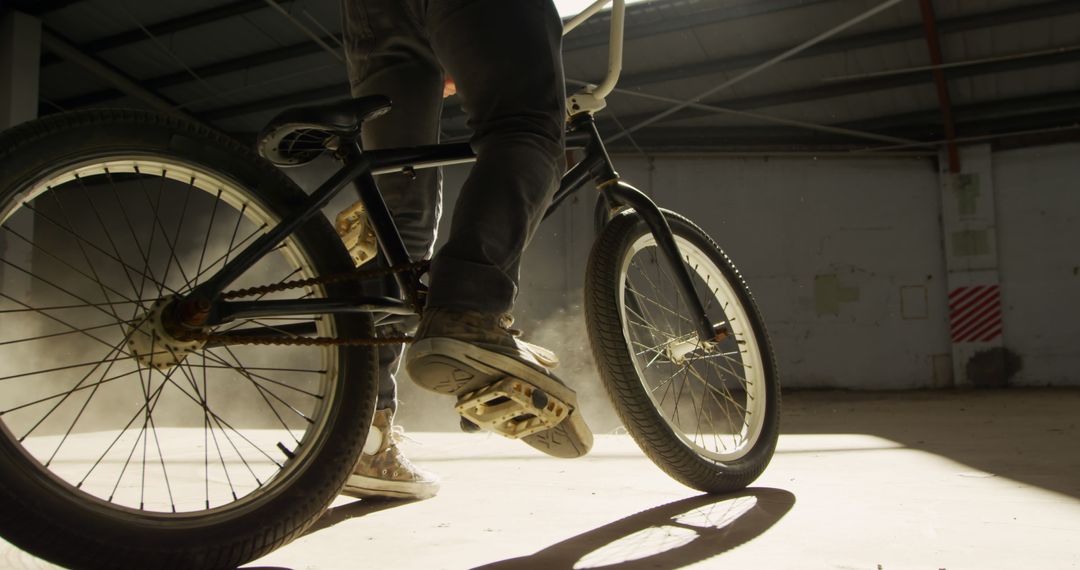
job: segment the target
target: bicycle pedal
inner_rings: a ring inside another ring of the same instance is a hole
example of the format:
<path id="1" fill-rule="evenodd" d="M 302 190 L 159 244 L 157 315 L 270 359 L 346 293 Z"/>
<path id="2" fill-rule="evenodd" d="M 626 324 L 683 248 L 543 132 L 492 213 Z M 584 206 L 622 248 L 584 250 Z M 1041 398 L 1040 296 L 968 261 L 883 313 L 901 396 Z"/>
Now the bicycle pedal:
<path id="1" fill-rule="evenodd" d="M 465 419 L 483 429 L 497 433 L 511 439 L 518 439 L 553 428 L 563 421 L 569 414 L 571 407 L 530 384 L 517 378 L 505 378 L 478 390 L 460 396 L 455 410 Z"/>
<path id="2" fill-rule="evenodd" d="M 362 202 L 357 202 L 337 215 L 335 222 L 335 228 L 347 249 L 356 266 L 360 266 L 374 258 L 378 247 L 377 240 Z"/>

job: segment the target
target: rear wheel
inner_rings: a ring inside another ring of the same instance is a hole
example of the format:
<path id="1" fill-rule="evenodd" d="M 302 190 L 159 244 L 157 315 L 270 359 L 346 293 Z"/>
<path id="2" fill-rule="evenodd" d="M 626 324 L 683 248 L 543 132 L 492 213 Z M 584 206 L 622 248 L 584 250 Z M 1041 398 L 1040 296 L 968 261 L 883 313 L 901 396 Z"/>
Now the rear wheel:
<path id="1" fill-rule="evenodd" d="M 763 471 L 773 454 L 778 436 L 780 393 L 772 352 L 762 319 L 739 272 L 711 238 L 689 220 L 670 212 L 665 212 L 684 263 L 709 318 L 723 338 L 716 342 L 700 342 L 687 304 L 645 223 L 631 210 L 617 215 L 606 227 L 592 250 L 586 281 L 586 315 L 593 349 L 604 383 L 625 426 L 647 455 L 668 474 L 690 487 L 707 492 L 728 492 L 745 487 Z"/>
<path id="2" fill-rule="evenodd" d="M 92 111 L 61 115 L 26 124 L 0 136 L 0 499 L 0 532 L 11 542 L 41 557 L 69 566 L 171 568 L 234 567 L 293 539 L 315 520 L 339 490 L 358 455 L 374 410 L 375 360 L 370 348 L 253 346 L 229 342 L 230 335 L 358 337 L 372 336 L 370 317 L 309 316 L 239 320 L 208 331 L 224 341 L 161 343 L 154 310 L 193 289 L 305 200 L 305 194 L 267 163 L 222 135 L 170 118 L 139 112 Z M 353 265 L 329 224 L 322 218 L 309 222 L 232 285 L 241 288 L 352 270 Z M 271 300 L 348 295 L 330 286 L 312 286 L 263 296 Z"/>

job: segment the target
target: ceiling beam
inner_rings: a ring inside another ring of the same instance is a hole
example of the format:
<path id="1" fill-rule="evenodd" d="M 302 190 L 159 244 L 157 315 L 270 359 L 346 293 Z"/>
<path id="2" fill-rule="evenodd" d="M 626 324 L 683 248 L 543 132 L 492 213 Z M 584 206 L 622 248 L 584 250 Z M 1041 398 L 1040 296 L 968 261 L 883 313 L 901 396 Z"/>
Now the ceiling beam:
<path id="1" fill-rule="evenodd" d="M 151 89 L 158 90 L 195 81 L 196 77 L 206 79 L 273 63 L 323 52 L 321 46 L 314 42 L 305 40 L 299 43 L 259 52 L 236 58 L 193 68 L 190 73 L 186 70 L 167 74 L 144 80 L 142 84 Z M 102 103 L 120 98 L 123 94 L 115 90 L 104 90 L 77 96 L 54 102 L 58 107 L 65 109 L 78 108 Z M 327 36 L 321 39 L 326 42 L 334 42 L 339 38 Z"/>
<path id="2" fill-rule="evenodd" d="M 707 102 L 712 105 L 735 110 L 746 110 L 801 103 L 861 93 L 928 84 L 932 81 L 932 77 L 924 71 L 914 71 L 909 73 L 831 83 L 799 90 L 755 96 Z M 199 115 L 210 121 L 283 107 L 287 105 L 300 104 L 347 96 L 349 87 L 344 84 L 317 88 L 280 96 L 209 110 Z M 951 80 L 996 73 L 1076 62 L 1080 60 L 1080 50 L 1050 53 L 1028 58 L 986 62 L 953 69 L 948 76 Z M 673 116 L 670 120 L 680 120 L 714 115 L 712 113 L 689 109 Z M 650 117 L 651 113 L 621 117 L 623 124 L 635 124 Z M 463 113 L 455 107 L 449 105 L 444 112 L 444 119 L 453 120 Z"/>
<path id="3" fill-rule="evenodd" d="M 80 2 L 83 0 L 12 0 L 11 5 L 16 9 L 27 14 L 40 17 L 50 12 L 56 11 Z"/>
<path id="4" fill-rule="evenodd" d="M 958 175 L 961 171 L 960 153 L 956 142 L 956 126 L 954 121 L 951 97 L 945 71 L 940 67 L 945 63 L 942 50 L 935 12 L 931 0 L 920 0 L 920 9 L 924 26 L 928 49 L 932 65 L 937 66 L 932 72 L 939 103 L 945 135 L 947 152 L 950 172 Z"/>
<path id="5" fill-rule="evenodd" d="M 268 8 L 264 0 L 238 0 L 226 4 L 145 26 L 146 30 L 135 28 L 79 45 L 78 48 L 84 53 L 92 55 L 107 50 L 148 40 L 147 32 L 154 36 L 159 36 L 179 32 L 221 20 Z M 59 59 L 45 55 L 42 59 L 43 66 L 55 63 Z M 283 0 L 283 3 L 291 3 L 292 0 Z"/>
<path id="6" fill-rule="evenodd" d="M 1073 109 L 1080 109 L 1080 90 L 1072 90 L 971 104 L 954 108 L 954 114 L 959 124 L 987 123 L 1012 117 L 1039 114 L 1067 114 Z M 905 129 L 915 138 L 941 137 L 940 111 L 932 109 L 842 123 L 839 127 L 894 132 Z"/>
<path id="7" fill-rule="evenodd" d="M 635 134 L 635 141 L 651 152 L 684 149 L 720 149 L 761 151 L 771 149 L 805 151 L 867 149 L 866 142 L 854 138 L 781 126 L 725 127 L 649 127 Z M 955 107 L 958 130 L 965 137 L 1007 133 L 1074 125 L 1080 122 L 1080 90 L 1075 90 Z M 924 141 L 938 141 L 944 138 L 939 108 L 935 107 L 913 112 L 867 119 L 835 125 L 841 129 L 868 130 L 890 134 L 898 138 L 914 138 Z M 1063 135 L 1023 135 L 1024 146 L 1059 143 Z M 630 141 L 624 140 L 609 146 L 611 150 L 619 152 L 636 151 Z M 239 140 L 255 141 L 256 133 L 234 133 Z M 468 137 L 469 131 L 457 129 L 447 134 L 452 138 Z M 1080 138 L 1079 129 L 1063 137 L 1071 141 Z M 601 125 L 602 132 L 615 132 L 615 125 Z M 883 156 L 880 152 L 862 156 Z"/>
<path id="8" fill-rule="evenodd" d="M 937 21 L 940 34 L 952 34 L 1032 20 L 1063 16 L 1080 12 L 1080 3 L 1075 0 L 1053 0 L 1039 4 L 953 18 Z M 732 72 L 762 64 L 786 52 L 789 48 L 783 48 L 694 64 L 681 64 L 677 67 L 625 75 L 620 79 L 619 88 L 630 89 L 646 85 L 701 76 Z M 831 39 L 809 48 L 793 56 L 789 61 L 908 41 L 925 39 L 925 31 L 922 23 L 913 25 Z M 787 95 L 788 101 L 782 95 L 772 101 L 757 97 L 713 102 L 717 105 L 735 109 L 746 109 L 845 95 L 865 90 L 886 89 L 917 84 L 923 81 L 911 81 L 915 74 L 889 76 L 899 80 L 892 82 L 868 83 L 860 87 L 851 82 L 833 83 L 822 86 L 818 92 L 810 88 Z M 444 116 L 454 119 L 462 113 L 457 109 L 448 109 Z M 679 118 L 688 118 L 701 114 L 691 110 L 680 113 Z"/>
<path id="9" fill-rule="evenodd" d="M 722 100 L 709 100 L 707 104 L 734 110 L 749 110 L 797 104 L 891 89 L 932 84 L 933 77 L 925 71 L 913 71 L 908 73 L 831 83 L 797 90 Z M 1045 54 L 1023 59 L 1011 59 L 999 61 L 991 61 L 953 69 L 948 76 L 950 80 L 1071 63 L 1080 62 L 1080 50 Z M 672 116 L 669 120 L 683 120 L 711 115 L 704 112 L 693 110 L 686 110 Z M 632 124 L 650 117 L 653 113 L 644 113 L 620 118 L 624 124 Z"/>
<path id="10" fill-rule="evenodd" d="M 837 0 L 754 0 L 738 5 L 701 10 L 686 14 L 673 14 L 674 9 L 665 7 L 662 3 L 657 4 L 647 3 L 628 6 L 626 15 L 625 35 L 630 41 L 649 36 L 689 29 L 697 27 L 770 14 L 778 12 L 832 2 Z M 610 11 L 592 18 L 578 29 L 584 32 L 572 33 L 564 39 L 563 46 L 566 52 L 607 45 L 609 41 Z"/>
<path id="11" fill-rule="evenodd" d="M 857 94 L 928 84 L 934 79 L 926 71 L 913 71 L 896 75 L 836 82 L 807 88 L 768 95 L 752 96 L 716 101 L 715 104 L 735 109 L 756 109 L 802 103 Z M 1080 61 L 1080 50 L 1044 54 L 1022 59 L 1009 59 L 998 61 L 989 61 L 950 70 L 947 78 L 951 80 L 1073 63 Z"/>
<path id="12" fill-rule="evenodd" d="M 239 104 L 210 110 L 198 113 L 201 118 L 207 121 L 215 121 L 265 111 L 280 109 L 295 105 L 310 104 L 349 96 L 349 88 L 345 83 L 338 85 L 331 85 Z"/>
<path id="13" fill-rule="evenodd" d="M 1005 130 L 1012 131 L 1073 123 L 1080 120 L 1080 90 L 1071 90 L 953 107 L 958 134 L 966 137 Z M 852 121 L 832 125 L 841 129 L 878 132 L 896 137 L 923 140 L 939 140 L 944 138 L 940 109 L 936 108 Z M 722 133 L 772 133 L 778 136 L 795 136 L 797 140 L 820 140 L 824 138 L 854 142 L 858 139 L 783 127 L 764 127 L 695 127 L 686 132 L 698 132 L 693 129 L 701 129 L 700 134 L 711 128 Z M 679 127 L 654 127 L 645 130 L 675 132 L 684 129 Z M 606 133 L 616 132 L 617 126 L 606 121 L 600 128 Z M 728 139 L 738 143 L 739 139 Z"/>
<path id="14" fill-rule="evenodd" d="M 672 151 L 696 149 L 753 150 L 872 150 L 863 142 L 838 135 L 774 126 L 744 127 L 648 127 L 634 134 L 634 143 L 648 151 Z M 976 118 L 959 120 L 965 110 L 959 107 L 957 129 L 961 134 L 960 139 L 1016 134 L 1036 130 L 1065 128 L 1080 124 L 1080 97 L 1073 107 L 1034 113 L 1013 110 L 1014 114 L 1005 114 L 1008 105 L 999 105 L 1001 113 L 995 113 L 994 119 Z M 887 122 L 897 124 L 892 130 L 886 132 L 895 136 L 912 136 L 917 134 L 930 144 L 941 144 L 945 141 L 938 107 L 919 112 L 920 119 L 903 126 L 897 121 L 903 117 L 879 117 L 874 122 Z M 624 139 L 608 147 L 613 152 L 629 152 L 635 150 L 635 145 Z M 892 147 L 885 145 L 885 149 L 900 151 L 928 150 L 936 155 L 934 146 L 921 148 L 913 145 Z M 1028 145 L 1038 145 L 1040 140 L 1039 135 L 1024 135 Z M 1047 136 L 1043 139 L 1050 143 L 1058 142 L 1056 137 Z M 1080 137 L 1080 128 L 1071 137 Z M 858 126 L 863 123 L 852 123 L 847 126 Z"/>
<path id="15" fill-rule="evenodd" d="M 738 109 L 745 109 L 834 97 L 869 90 L 878 90 L 924 83 L 927 76 L 921 73 L 892 76 L 856 82 L 840 82 L 806 89 L 793 93 L 776 94 L 772 99 L 759 97 L 715 102 L 720 106 Z M 939 22 L 940 33 L 954 33 L 1080 12 L 1080 3 L 1075 0 L 1054 0 L 1034 5 L 948 19 Z M 632 87 L 659 81 L 741 69 L 765 62 L 786 50 L 780 49 L 695 65 L 683 65 L 675 69 L 629 75 L 620 80 L 620 87 Z M 795 58 L 806 57 L 923 38 L 923 26 L 919 24 L 881 31 L 832 39 L 810 48 Z M 294 105 L 330 98 L 325 95 L 328 89 L 337 89 L 338 96 L 344 96 L 348 89 L 343 87 L 321 88 L 210 110 L 202 115 L 208 119 L 270 109 L 281 101 L 291 101 Z M 1013 66 L 1036 65 L 1041 61 L 1066 60 L 1076 55 L 1065 53 L 1012 62 Z M 976 65 L 950 73 L 950 78 L 980 74 L 985 67 Z M 460 111 L 449 107 L 444 114 L 449 120 L 460 115 Z M 223 69 L 231 69 L 238 66 L 235 62 L 222 62 Z M 676 117 L 683 118 L 696 115 L 694 111 L 685 111 Z M 304 99 L 305 94 L 310 94 L 315 99 Z M 260 57 L 259 53 L 245 57 Z M 998 65 L 1010 65 L 1006 62 Z"/>
<path id="16" fill-rule="evenodd" d="M 628 28 L 628 37 L 635 38 L 671 31 L 796 8 L 834 0 L 769 0 L 733 7 L 708 10 L 688 16 L 673 17 L 669 16 Z M 1023 21 L 1080 12 L 1080 3 L 1073 0 L 1055 0 L 1028 7 L 1014 8 L 939 21 L 940 33 L 953 33 Z M 775 57 L 787 50 L 780 49 L 655 71 L 629 75 L 620 80 L 620 87 L 633 87 L 694 76 L 721 73 L 758 65 Z M 828 40 L 797 55 L 791 59 L 822 55 L 922 38 L 924 32 L 921 24 Z M 193 69 L 197 75 L 204 78 L 240 71 L 255 66 L 313 54 L 319 51 L 319 46 L 310 41 L 291 45 L 211 64 Z M 56 102 L 62 108 L 77 108 L 100 103 L 118 98 L 121 94 L 114 90 L 91 93 Z M 576 38 L 569 37 L 564 45 L 570 57 L 573 51 L 607 43 L 607 27 L 601 27 L 600 31 Z M 143 84 L 152 89 L 160 89 L 196 80 L 188 72 L 176 72 L 145 80 Z M 229 5 L 245 4 L 266 6 L 261 0 L 247 0 Z M 457 109 L 447 109 L 447 116 L 451 118 L 461 114 Z M 640 10 L 650 4 L 638 4 L 628 8 Z M 653 12 L 671 12 L 653 8 Z M 649 14 L 642 12 L 639 19 Z"/>
<path id="17" fill-rule="evenodd" d="M 81 67 L 113 85 L 118 89 L 131 96 L 162 112 L 174 114 L 190 120 L 198 120 L 178 109 L 175 103 L 141 86 L 131 78 L 108 64 L 88 54 L 84 53 L 66 39 L 47 29 L 43 29 L 41 39 L 43 48 L 47 48 L 66 60 Z"/>
<path id="18" fill-rule="evenodd" d="M 1013 25 L 1020 22 L 1064 16 L 1080 12 L 1080 2 L 1073 0 L 1054 0 L 1033 5 L 1009 8 L 990 12 L 939 20 L 937 26 L 941 34 L 951 34 L 999 26 Z M 761 64 L 785 52 L 787 47 L 728 58 L 680 65 L 676 68 L 662 69 L 630 75 L 620 80 L 620 87 L 627 88 L 697 76 L 725 73 Z M 808 49 L 793 57 L 789 61 L 914 40 L 925 39 L 923 23 L 905 26 L 831 39 Z"/>
<path id="19" fill-rule="evenodd" d="M 688 15 L 670 16 L 671 9 L 659 10 L 649 4 L 639 4 L 628 7 L 627 36 L 636 39 L 663 33 L 772 13 L 837 0 L 757 0 L 741 5 L 701 11 Z M 311 41 L 251 54 L 193 69 L 199 77 L 205 78 L 243 70 L 251 67 L 309 55 L 319 52 L 319 46 Z M 590 28 L 596 30 L 583 35 L 573 35 L 564 41 L 564 50 L 570 52 L 607 44 L 609 31 L 606 23 L 601 24 L 590 21 Z M 119 98 L 122 94 L 114 90 L 104 90 L 55 102 L 61 108 L 78 108 L 101 103 Z M 116 47 L 147 38 L 141 30 L 133 30 L 87 44 L 91 51 Z M 183 70 L 145 80 L 144 84 L 154 90 L 194 81 L 195 77 Z M 264 0 L 246 0 L 229 5 L 239 9 L 246 6 L 255 9 L 266 4 Z M 162 27 L 162 31 L 155 31 L 153 26 L 149 28 L 156 35 L 180 30 Z M 335 43 L 335 38 L 328 36 L 321 39 L 327 43 Z M 177 27 L 176 20 L 160 24 Z M 189 23 L 195 21 L 194 16 L 188 17 Z M 610 16 L 597 19 L 607 22 Z"/>

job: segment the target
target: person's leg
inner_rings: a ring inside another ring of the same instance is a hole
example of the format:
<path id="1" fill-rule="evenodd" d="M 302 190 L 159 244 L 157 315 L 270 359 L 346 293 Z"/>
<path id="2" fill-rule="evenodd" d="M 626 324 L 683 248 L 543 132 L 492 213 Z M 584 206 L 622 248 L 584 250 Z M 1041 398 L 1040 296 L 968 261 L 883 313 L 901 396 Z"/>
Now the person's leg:
<path id="1" fill-rule="evenodd" d="M 446 0 L 428 3 L 423 26 L 441 63 L 455 81 L 474 134 L 471 144 L 479 157 L 458 197 L 448 240 L 435 256 L 427 305 L 406 365 L 413 380 L 426 389 L 456 396 L 460 405 L 497 401 L 501 416 L 495 419 L 483 404 L 475 406 L 476 413 L 465 413 L 483 427 L 517 437 L 545 453 L 561 457 L 581 457 L 592 447 L 592 434 L 583 419 L 574 391 L 558 380 L 536 351 L 515 338 L 505 317 L 516 297 L 521 256 L 550 202 L 564 167 L 565 94 L 561 58 L 561 22 L 551 0 Z M 507 387 L 506 395 L 529 394 L 529 400 L 504 396 L 501 387 Z"/>
<path id="2" fill-rule="evenodd" d="M 564 167 L 565 93 L 561 53 L 561 22 L 551 0 L 448 0 L 429 4 L 424 25 L 439 60 L 455 82 L 474 134 L 472 143 L 479 158 L 460 192 L 447 241 L 434 258 L 428 307 L 449 307 L 493 313 L 509 312 L 516 295 L 521 255 L 551 200 Z"/>
<path id="3" fill-rule="evenodd" d="M 390 113 L 365 123 L 362 134 L 364 149 L 403 147 L 438 143 L 442 98 L 443 73 L 406 1 L 398 0 L 343 0 L 343 12 L 351 91 L 353 96 L 384 95 L 390 98 L 393 106 Z M 436 169 L 425 169 L 411 175 L 397 173 L 377 176 L 379 187 L 411 257 L 418 260 L 430 258 L 441 211 L 441 173 Z M 400 346 L 379 347 L 379 396 L 377 408 L 396 410 L 396 376 L 402 350 Z M 365 293 L 391 297 L 398 293 L 394 279 L 388 278 Z M 402 329 L 391 334 L 402 334 Z"/>
<path id="4" fill-rule="evenodd" d="M 393 105 L 390 113 L 364 123 L 361 143 L 365 149 L 432 144 L 438 141 L 438 127 L 442 106 L 442 72 L 406 2 L 402 0 L 342 0 L 342 10 L 351 92 L 354 97 L 378 94 L 390 97 Z M 402 350 L 401 346 L 380 346 L 379 353 L 379 393 L 375 417 L 361 457 L 342 493 L 357 497 L 427 498 L 439 491 L 438 477 L 408 462 L 397 447 L 397 434 L 392 428 L 392 418 L 397 408 L 396 375 Z M 415 177 L 401 174 L 382 175 L 377 181 L 409 253 L 416 260 L 430 257 L 441 207 L 441 179 L 436 169 L 418 172 Z M 366 287 L 365 294 L 392 296 L 398 292 L 393 278 Z M 385 334 L 401 334 L 404 330 L 380 331 Z M 375 263 L 383 263 L 381 254 Z"/>

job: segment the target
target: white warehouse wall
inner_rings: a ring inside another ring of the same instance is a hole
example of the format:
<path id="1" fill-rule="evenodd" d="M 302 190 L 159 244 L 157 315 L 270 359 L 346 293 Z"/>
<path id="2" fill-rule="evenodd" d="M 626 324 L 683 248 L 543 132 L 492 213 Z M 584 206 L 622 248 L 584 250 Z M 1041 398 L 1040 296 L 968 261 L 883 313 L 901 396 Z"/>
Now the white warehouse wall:
<path id="1" fill-rule="evenodd" d="M 1021 358 L 1021 368 L 1010 383 L 1016 385 L 1080 385 L 1080 159 L 1080 143 L 1003 152 L 994 155 L 994 172 L 997 207 L 1005 346 Z"/>
<path id="2" fill-rule="evenodd" d="M 656 158 L 650 162 L 639 158 L 620 157 L 616 161 L 625 180 L 649 193 L 660 205 L 691 217 L 723 247 L 744 274 L 767 321 L 785 386 L 894 389 L 926 387 L 947 384 L 949 342 L 946 334 L 944 269 L 937 204 L 936 172 L 931 161 L 914 159 L 832 160 L 757 158 Z M 584 236 L 591 219 L 591 205 L 585 204 L 574 212 L 578 234 Z M 586 246 L 570 248 L 577 256 L 587 255 Z"/>
<path id="3" fill-rule="evenodd" d="M 616 156 L 615 160 L 622 176 L 668 208 L 687 214 L 713 236 L 738 264 L 756 296 L 773 339 L 784 384 L 794 388 L 907 389 L 952 386 L 938 175 L 933 160 L 909 158 L 853 159 L 686 157 Z M 1080 144 L 997 152 L 993 156 L 1006 347 L 1020 357 L 1021 366 L 1010 385 L 1080 385 L 1080 265 Z M 564 360 L 563 375 L 576 386 L 599 396 L 601 390 L 588 353 L 581 308 L 584 272 L 593 238 L 592 215 L 595 191 L 585 187 L 540 229 L 525 257 L 517 315 L 529 338 L 559 350 Z M 446 170 L 446 201 L 442 228 L 448 227 L 454 200 L 468 167 L 453 167 Z"/>
<path id="4" fill-rule="evenodd" d="M 786 386 L 808 388 L 907 389 L 952 386 L 952 378 L 938 176 L 933 162 L 925 159 L 835 159 L 619 156 L 614 159 L 623 177 L 652 196 L 663 206 L 688 215 L 716 239 L 742 270 L 765 316 Z M 1019 357 L 1020 367 L 1010 385 L 1080 386 L 1080 218 L 1080 145 L 1060 145 L 995 153 L 993 157 L 1006 348 Z M 526 261 L 522 300 L 527 312 L 546 313 L 559 278 L 567 282 L 566 303 L 572 316 L 581 302 L 581 286 L 591 240 L 593 191 L 584 188 L 575 203 L 542 228 Z M 534 294 L 529 287 L 530 278 L 545 282 Z M 552 275 L 561 263 L 565 273 Z"/>

